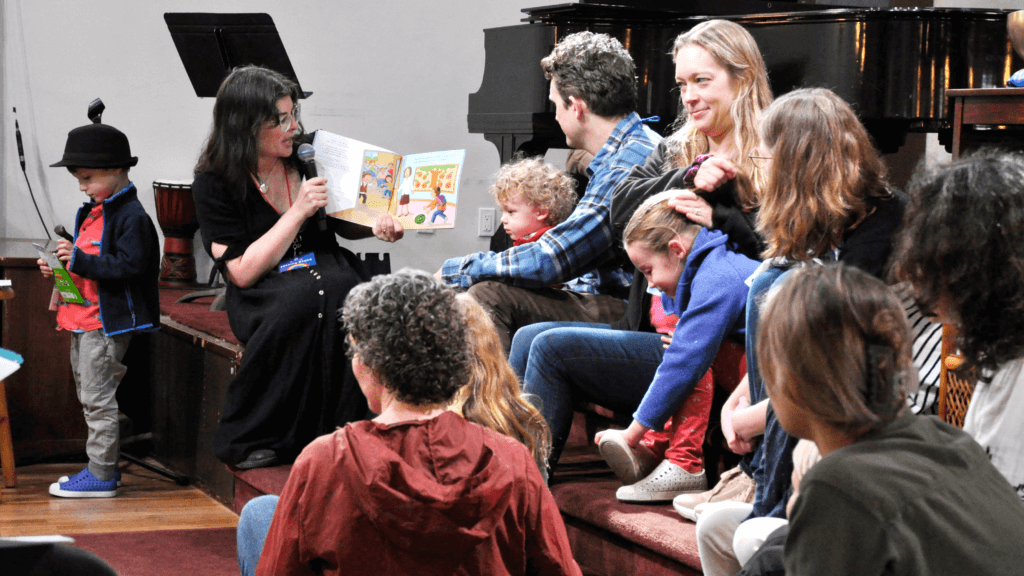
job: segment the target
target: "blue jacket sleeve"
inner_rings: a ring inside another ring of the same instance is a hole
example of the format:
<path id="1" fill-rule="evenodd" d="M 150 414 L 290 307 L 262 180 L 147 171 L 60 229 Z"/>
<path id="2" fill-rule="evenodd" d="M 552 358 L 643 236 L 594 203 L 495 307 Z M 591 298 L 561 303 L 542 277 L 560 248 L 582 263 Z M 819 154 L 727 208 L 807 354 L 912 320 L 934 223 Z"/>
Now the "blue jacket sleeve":
<path id="1" fill-rule="evenodd" d="M 743 322 L 748 289 L 737 270 L 731 266 L 705 261 L 693 280 L 690 299 L 685 309 L 681 313 L 670 344 L 650 386 L 633 417 L 643 425 L 653 429 L 662 429 L 668 419 L 684 401 L 712 364 L 725 337 L 737 329 L 737 323 Z"/>

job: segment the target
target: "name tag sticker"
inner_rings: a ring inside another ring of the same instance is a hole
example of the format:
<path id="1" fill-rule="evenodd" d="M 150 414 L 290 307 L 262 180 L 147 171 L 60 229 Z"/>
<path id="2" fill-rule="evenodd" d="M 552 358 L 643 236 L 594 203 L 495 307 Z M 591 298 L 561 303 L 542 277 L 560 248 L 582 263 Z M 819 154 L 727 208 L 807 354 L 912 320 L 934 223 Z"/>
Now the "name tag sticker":
<path id="1" fill-rule="evenodd" d="M 316 266 L 315 253 L 310 252 L 279 264 L 279 272 L 284 273 L 293 270 L 305 268 L 310 268 Z"/>

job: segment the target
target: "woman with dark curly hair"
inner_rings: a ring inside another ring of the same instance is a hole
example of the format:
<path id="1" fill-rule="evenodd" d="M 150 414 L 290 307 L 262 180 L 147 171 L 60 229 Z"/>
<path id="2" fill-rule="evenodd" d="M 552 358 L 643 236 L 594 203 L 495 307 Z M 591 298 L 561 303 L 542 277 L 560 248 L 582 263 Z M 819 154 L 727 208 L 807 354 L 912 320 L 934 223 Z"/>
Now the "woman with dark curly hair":
<path id="1" fill-rule="evenodd" d="M 392 275 L 379 276 L 351 290 L 342 317 L 348 331 L 352 366 L 370 408 L 379 415 L 374 420 L 352 423 L 314 441 L 297 459 L 279 500 L 271 495 L 252 500 L 243 511 L 239 528 L 239 559 L 243 574 L 355 574 L 526 574 L 582 574 L 572 557 L 561 516 L 527 448 L 514 439 L 466 420 L 445 408 L 457 391 L 467 383 L 472 363 L 469 336 L 453 291 L 423 272 L 406 269 Z M 260 557 L 263 532 L 266 544 Z"/>
<path id="2" fill-rule="evenodd" d="M 215 455 L 226 463 L 245 470 L 291 461 L 309 441 L 341 424 L 366 417 L 366 406 L 348 366 L 333 361 L 342 355 L 344 340 L 334 314 L 351 288 L 364 278 L 357 257 L 338 245 L 336 234 L 352 240 L 373 235 L 392 242 L 402 236 L 401 224 L 387 215 L 371 229 L 327 217 L 327 230 L 321 229 L 311 217 L 327 203 L 326 178 L 302 179 L 296 150 L 304 129 L 299 122 L 299 86 L 276 71 L 251 65 L 233 70 L 221 84 L 213 110 L 213 127 L 196 166 L 193 193 L 205 248 L 227 281 L 226 306 L 231 330 L 247 348 L 238 372 L 228 389 L 214 441 Z"/>
<path id="3" fill-rule="evenodd" d="M 893 278 L 910 282 L 919 301 L 936 315 L 935 321 L 952 324 L 957 332 L 957 345 L 966 362 L 960 370 L 974 370 L 979 377 L 964 422 L 964 429 L 986 449 L 992 462 L 1024 500 L 1024 159 L 1018 154 L 986 150 L 916 176 L 910 186 L 911 199 L 902 234 L 894 256 Z"/>

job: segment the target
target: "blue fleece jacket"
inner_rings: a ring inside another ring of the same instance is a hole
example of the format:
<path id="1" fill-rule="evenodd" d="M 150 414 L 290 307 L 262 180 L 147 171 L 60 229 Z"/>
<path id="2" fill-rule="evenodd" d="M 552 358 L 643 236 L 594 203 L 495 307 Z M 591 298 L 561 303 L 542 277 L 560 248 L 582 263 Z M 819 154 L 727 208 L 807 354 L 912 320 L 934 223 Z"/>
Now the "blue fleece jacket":
<path id="1" fill-rule="evenodd" d="M 160 267 L 160 254 L 157 235 L 154 225 L 137 197 L 137 191 L 132 183 L 103 202 L 103 229 L 99 255 L 90 255 L 76 247 L 66 268 L 82 277 L 96 281 L 98 285 L 100 316 L 105 334 L 109 336 L 125 332 L 158 330 L 160 317 L 158 283 Z M 87 201 L 78 211 L 75 226 L 75 240 L 83 222 L 95 204 Z"/>
<path id="2" fill-rule="evenodd" d="M 755 270 L 759 263 L 745 256 L 728 250 L 726 246 L 728 236 L 717 230 L 701 229 L 695 239 L 680 276 L 675 299 L 661 294 L 664 311 L 679 317 L 671 342 L 641 403 L 633 417 L 643 425 L 653 429 L 662 429 L 668 419 L 684 401 L 710 367 L 724 339 L 729 335 L 742 339 L 745 334 L 745 308 L 748 291 L 745 281 Z"/>

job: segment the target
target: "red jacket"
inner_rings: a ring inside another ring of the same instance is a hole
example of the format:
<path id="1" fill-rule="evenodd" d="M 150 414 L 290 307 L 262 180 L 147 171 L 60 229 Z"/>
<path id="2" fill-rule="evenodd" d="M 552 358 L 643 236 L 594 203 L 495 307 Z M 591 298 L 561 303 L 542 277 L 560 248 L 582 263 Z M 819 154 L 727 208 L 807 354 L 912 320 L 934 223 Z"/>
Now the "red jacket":
<path id="1" fill-rule="evenodd" d="M 517 441 L 467 421 L 452 412 L 426 420 L 387 425 L 367 421 L 352 423 L 311 443 L 296 460 L 275 512 L 256 575 L 303 574 L 422 574 L 525 574 L 528 563 L 542 574 L 582 574 L 572 557 L 562 518 L 528 450 Z"/>

